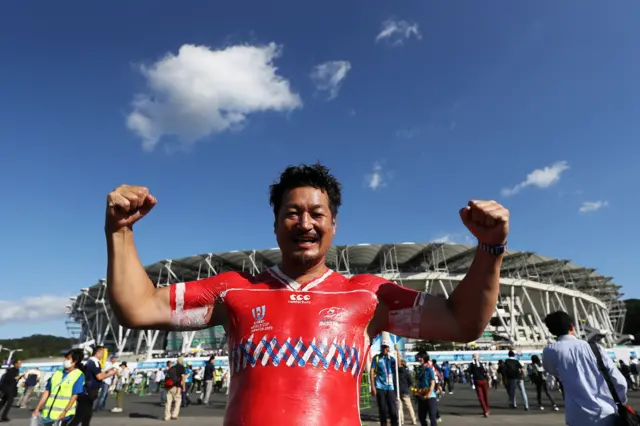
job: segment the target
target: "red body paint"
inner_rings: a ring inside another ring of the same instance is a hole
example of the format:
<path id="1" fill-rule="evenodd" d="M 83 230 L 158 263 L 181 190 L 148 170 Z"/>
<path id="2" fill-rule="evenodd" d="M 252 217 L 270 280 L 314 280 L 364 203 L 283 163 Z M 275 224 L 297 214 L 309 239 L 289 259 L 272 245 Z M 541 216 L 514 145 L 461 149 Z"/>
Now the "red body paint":
<path id="1" fill-rule="evenodd" d="M 195 329 L 209 326 L 212 308 L 216 302 L 225 303 L 229 318 L 227 334 L 229 338 L 231 385 L 224 426 L 261 424 L 265 426 L 314 425 L 351 426 L 360 425 L 359 400 L 361 374 L 365 367 L 370 345 L 367 329 L 380 302 L 384 303 L 392 312 L 418 306 L 424 298 L 420 292 L 400 286 L 373 275 L 360 275 L 349 279 L 338 273 L 331 271 L 310 283 L 300 284 L 283 275 L 276 267 L 256 277 L 233 272 L 221 274 L 201 281 L 174 285 L 171 290 L 172 315 L 177 329 Z M 389 330 L 387 324 L 381 329 Z"/>

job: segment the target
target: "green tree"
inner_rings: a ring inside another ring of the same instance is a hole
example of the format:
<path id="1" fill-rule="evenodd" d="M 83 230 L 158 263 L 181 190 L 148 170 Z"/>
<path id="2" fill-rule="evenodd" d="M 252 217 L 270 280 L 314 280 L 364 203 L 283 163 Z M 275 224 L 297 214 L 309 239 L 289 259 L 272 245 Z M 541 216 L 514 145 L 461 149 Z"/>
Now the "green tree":
<path id="1" fill-rule="evenodd" d="M 47 335 L 33 335 L 31 336 L 14 339 L 4 339 L 0 340 L 0 346 L 9 349 L 22 349 L 22 351 L 15 353 L 13 359 L 27 360 L 37 358 L 58 357 L 71 348 L 77 341 L 76 339 Z M 0 359 L 3 363 L 8 357 L 9 351 L 2 351 L 0 355 Z"/>

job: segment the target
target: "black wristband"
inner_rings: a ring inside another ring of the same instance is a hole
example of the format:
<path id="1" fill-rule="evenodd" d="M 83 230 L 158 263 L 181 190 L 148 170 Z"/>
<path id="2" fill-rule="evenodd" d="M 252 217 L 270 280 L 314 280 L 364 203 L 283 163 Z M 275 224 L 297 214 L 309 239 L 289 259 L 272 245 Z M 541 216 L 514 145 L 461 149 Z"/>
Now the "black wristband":
<path id="1" fill-rule="evenodd" d="M 488 253 L 494 255 L 501 255 L 505 253 L 506 249 L 506 241 L 504 244 L 496 245 L 490 245 L 478 242 L 478 246 L 479 248 Z"/>

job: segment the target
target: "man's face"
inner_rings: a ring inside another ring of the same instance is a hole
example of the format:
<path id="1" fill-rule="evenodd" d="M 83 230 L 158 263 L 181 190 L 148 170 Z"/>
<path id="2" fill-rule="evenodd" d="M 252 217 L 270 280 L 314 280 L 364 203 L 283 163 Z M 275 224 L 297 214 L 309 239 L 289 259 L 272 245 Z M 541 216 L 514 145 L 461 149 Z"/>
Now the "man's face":
<path id="1" fill-rule="evenodd" d="M 382 349 L 383 356 L 384 355 L 388 355 L 390 351 L 390 348 L 388 346 L 384 346 Z"/>
<path id="2" fill-rule="evenodd" d="M 311 187 L 299 187 L 287 191 L 283 196 L 281 206 L 275 221 L 275 233 L 283 257 L 302 265 L 313 265 L 324 259 L 327 251 L 331 245 L 335 230 L 335 219 L 331 213 L 328 196 L 324 191 Z"/>
<path id="3" fill-rule="evenodd" d="M 100 350 L 97 351 L 94 356 L 95 356 L 96 359 L 101 360 L 103 356 L 104 352 L 101 348 Z"/>

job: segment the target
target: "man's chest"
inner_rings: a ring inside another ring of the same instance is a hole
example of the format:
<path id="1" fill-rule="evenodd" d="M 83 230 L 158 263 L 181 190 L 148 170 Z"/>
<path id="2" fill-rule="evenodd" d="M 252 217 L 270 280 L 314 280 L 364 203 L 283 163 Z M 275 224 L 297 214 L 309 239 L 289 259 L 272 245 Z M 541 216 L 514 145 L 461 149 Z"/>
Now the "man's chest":
<path id="1" fill-rule="evenodd" d="M 227 292 L 225 299 L 230 321 L 230 334 L 239 339 L 255 334 L 288 337 L 314 336 L 320 339 L 347 338 L 354 335 L 362 335 L 372 318 L 378 303 L 376 296 L 370 291 L 362 289 L 343 291 L 318 291 L 296 292 L 285 289 L 281 290 L 267 289 L 240 289 Z"/>

